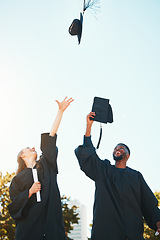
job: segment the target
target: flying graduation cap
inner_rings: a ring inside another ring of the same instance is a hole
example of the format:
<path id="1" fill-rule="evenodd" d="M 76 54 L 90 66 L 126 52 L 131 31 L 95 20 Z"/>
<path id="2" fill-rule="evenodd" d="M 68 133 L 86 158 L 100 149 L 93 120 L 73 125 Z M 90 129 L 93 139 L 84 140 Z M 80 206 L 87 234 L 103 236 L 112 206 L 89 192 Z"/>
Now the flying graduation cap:
<path id="1" fill-rule="evenodd" d="M 96 12 L 99 7 L 99 0 L 88 0 L 87 2 L 84 0 L 83 5 L 83 10 L 84 11 L 80 12 L 80 19 L 74 19 L 71 24 L 69 28 L 69 33 L 73 36 L 77 35 L 78 39 L 78 44 L 80 44 L 81 40 L 82 33 L 83 21 L 83 16 L 85 12 L 88 9 L 92 9 L 96 14 Z"/>
<path id="2" fill-rule="evenodd" d="M 103 123 L 107 124 L 108 122 L 111 123 L 113 122 L 113 114 L 111 106 L 109 103 L 109 99 L 102 98 L 98 97 L 95 97 L 93 103 L 92 108 L 92 112 L 95 112 L 95 116 L 93 118 L 89 118 L 94 121 L 100 122 L 100 130 L 100 134 L 97 146 L 96 148 L 98 149 L 99 147 L 102 135 L 102 125 L 101 123 Z"/>

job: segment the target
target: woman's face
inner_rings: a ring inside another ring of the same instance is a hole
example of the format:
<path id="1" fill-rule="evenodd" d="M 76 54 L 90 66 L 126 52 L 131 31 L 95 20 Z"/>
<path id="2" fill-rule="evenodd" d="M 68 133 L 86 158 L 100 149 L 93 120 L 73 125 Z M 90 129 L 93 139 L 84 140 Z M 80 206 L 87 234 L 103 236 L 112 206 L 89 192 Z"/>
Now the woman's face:
<path id="1" fill-rule="evenodd" d="M 26 147 L 28 148 L 24 148 L 22 154 L 22 158 L 25 159 L 23 158 L 28 159 L 30 159 L 31 158 L 36 160 L 37 158 L 37 152 L 36 152 L 34 147 L 32 148 Z"/>

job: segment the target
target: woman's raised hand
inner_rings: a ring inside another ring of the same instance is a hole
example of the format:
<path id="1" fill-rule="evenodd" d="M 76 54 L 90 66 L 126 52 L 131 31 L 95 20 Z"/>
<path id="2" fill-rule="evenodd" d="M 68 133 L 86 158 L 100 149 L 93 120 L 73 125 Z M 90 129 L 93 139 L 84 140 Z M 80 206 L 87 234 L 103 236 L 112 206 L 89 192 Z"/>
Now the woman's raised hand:
<path id="1" fill-rule="evenodd" d="M 66 96 L 62 102 L 60 102 L 57 100 L 55 100 L 57 103 L 59 107 L 59 111 L 60 110 L 64 111 L 70 104 L 70 103 L 74 101 L 74 99 L 70 98 L 68 100 Z"/>

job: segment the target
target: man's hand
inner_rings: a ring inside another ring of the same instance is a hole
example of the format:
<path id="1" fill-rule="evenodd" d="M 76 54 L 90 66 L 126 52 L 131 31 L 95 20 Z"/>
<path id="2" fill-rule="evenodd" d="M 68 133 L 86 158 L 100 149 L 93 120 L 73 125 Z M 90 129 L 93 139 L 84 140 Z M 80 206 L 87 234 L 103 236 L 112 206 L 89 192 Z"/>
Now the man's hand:
<path id="1" fill-rule="evenodd" d="M 157 227 L 157 232 L 159 232 L 160 234 L 160 221 L 156 223 Z"/>
<path id="2" fill-rule="evenodd" d="M 94 118 L 95 114 L 95 112 L 90 112 L 87 116 L 86 121 L 87 119 L 87 125 L 92 125 L 93 124 L 93 120 L 89 119 L 92 118 Z"/>
<path id="3" fill-rule="evenodd" d="M 70 103 L 74 101 L 74 99 L 70 98 L 69 97 L 68 101 L 66 96 L 62 102 L 57 101 L 59 100 L 54 100 L 58 103 L 59 109 L 60 110 L 64 111 L 70 104 Z"/>
<path id="4" fill-rule="evenodd" d="M 90 112 L 87 116 L 86 121 L 87 119 L 87 123 L 85 136 L 88 137 L 91 135 L 91 129 L 93 122 L 94 121 L 89 118 L 93 118 L 95 116 L 95 112 Z"/>

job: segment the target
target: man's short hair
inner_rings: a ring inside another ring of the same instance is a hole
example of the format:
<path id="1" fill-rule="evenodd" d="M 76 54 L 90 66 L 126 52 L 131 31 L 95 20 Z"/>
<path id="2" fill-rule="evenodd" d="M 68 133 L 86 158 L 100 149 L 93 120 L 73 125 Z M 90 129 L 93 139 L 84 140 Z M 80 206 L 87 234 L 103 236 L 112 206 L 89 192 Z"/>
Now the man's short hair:
<path id="1" fill-rule="evenodd" d="M 125 144 L 124 143 L 120 143 L 116 145 L 121 145 L 125 147 L 128 151 L 128 152 L 130 156 L 130 151 L 129 147 Z"/>

